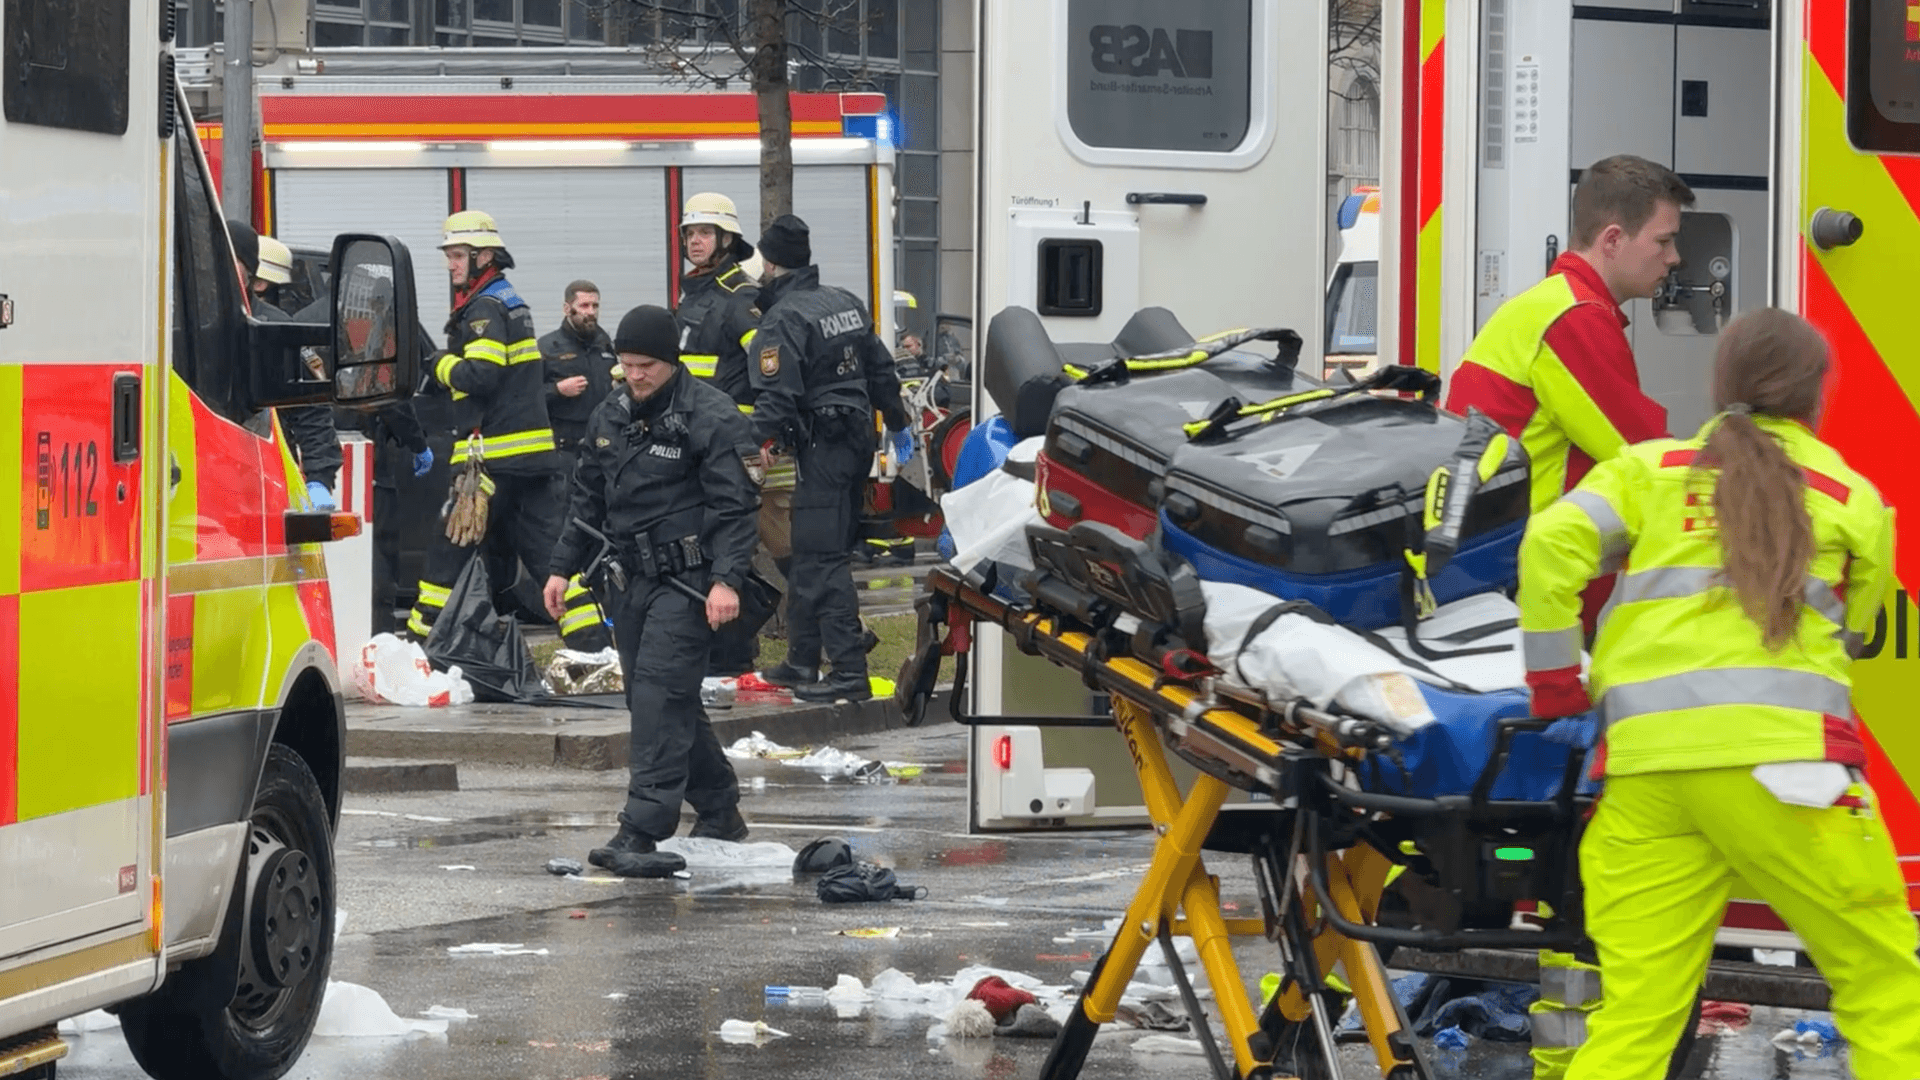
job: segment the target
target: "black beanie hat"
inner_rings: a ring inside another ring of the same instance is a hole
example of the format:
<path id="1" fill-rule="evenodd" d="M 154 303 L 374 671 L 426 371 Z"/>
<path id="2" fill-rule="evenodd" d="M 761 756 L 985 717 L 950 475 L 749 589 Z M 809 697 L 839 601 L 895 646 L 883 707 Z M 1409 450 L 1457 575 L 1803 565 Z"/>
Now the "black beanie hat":
<path id="1" fill-rule="evenodd" d="M 789 213 L 778 217 L 766 228 L 757 247 L 765 261 L 785 269 L 803 268 L 812 264 L 809 226 L 801 219 Z"/>
<path id="2" fill-rule="evenodd" d="M 257 274 L 259 245 L 257 232 L 247 223 L 234 219 L 228 219 L 227 224 L 235 255 L 250 277 Z"/>
<path id="3" fill-rule="evenodd" d="M 673 363 L 680 361 L 679 331 L 671 313 L 658 305 L 643 305 L 630 310 L 621 320 L 613 340 L 616 352 L 638 354 Z"/>

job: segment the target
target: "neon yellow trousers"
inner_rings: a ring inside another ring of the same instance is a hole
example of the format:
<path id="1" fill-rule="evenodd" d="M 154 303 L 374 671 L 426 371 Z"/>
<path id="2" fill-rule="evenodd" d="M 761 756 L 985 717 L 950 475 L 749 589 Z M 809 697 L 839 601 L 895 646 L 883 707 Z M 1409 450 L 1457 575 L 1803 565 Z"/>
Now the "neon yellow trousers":
<path id="1" fill-rule="evenodd" d="M 1603 1004 L 1590 1017 L 1588 1033 L 1567 1074 L 1567 1080 L 1645 1080 L 1662 1076 L 1710 960 L 1713 936 L 1737 876 L 1793 928 L 1831 988 L 1835 1023 L 1848 1042 L 1852 1074 L 1860 1080 L 1915 1080 L 1920 1074 L 1920 937 L 1886 828 L 1875 810 L 1811 809 L 1783 805 L 1743 768 L 1611 777 L 1580 849 L 1588 922 L 1606 982 Z"/>

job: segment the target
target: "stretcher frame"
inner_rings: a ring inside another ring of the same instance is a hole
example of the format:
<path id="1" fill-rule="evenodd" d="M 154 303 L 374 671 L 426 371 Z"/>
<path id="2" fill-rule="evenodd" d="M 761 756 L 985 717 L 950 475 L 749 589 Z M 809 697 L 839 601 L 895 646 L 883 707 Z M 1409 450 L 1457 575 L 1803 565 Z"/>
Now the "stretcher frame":
<path id="1" fill-rule="evenodd" d="M 1326 980 L 1338 963 L 1383 1080 L 1430 1080 L 1434 1075 L 1390 986 L 1375 941 L 1441 950 L 1471 947 L 1568 948 L 1581 938 L 1576 883 L 1566 911 L 1536 930 L 1472 930 L 1445 934 L 1377 926 L 1381 902 L 1396 866 L 1410 861 L 1389 834 L 1324 829 L 1322 817 L 1303 808 L 1339 804 L 1349 812 L 1417 815 L 1487 807 L 1486 795 L 1515 730 L 1537 730 L 1537 721 L 1505 721 L 1494 759 L 1472 796 L 1435 800 L 1362 794 L 1337 780 L 1338 769 L 1390 748 L 1392 735 L 1368 721 L 1326 713 L 1297 700 L 1277 703 L 1189 677 L 1165 657 L 1159 667 L 1112 648 L 1112 638 L 1061 614 L 1008 602 L 992 595 L 992 582 L 942 566 L 929 575 L 921 606 L 920 663 L 943 645 L 933 626 L 949 624 L 960 669 L 952 704 L 956 720 L 973 723 L 960 706 L 965 675 L 965 619 L 997 625 L 1023 650 L 1080 673 L 1087 687 L 1110 694 L 1113 725 L 1128 748 L 1157 838 L 1152 857 L 1108 950 L 1096 964 L 1040 1073 L 1043 1080 L 1075 1080 L 1102 1025 L 1111 1022 L 1148 946 L 1160 944 L 1196 1035 L 1218 1080 L 1273 1080 L 1343 1076 L 1336 1058 L 1339 995 Z M 1274 825 L 1250 845 L 1263 912 L 1259 918 L 1227 918 L 1203 853 L 1235 788 L 1281 798 L 1265 821 Z M 1232 952 L 1233 938 L 1263 937 L 1279 946 L 1283 983 L 1263 1008 L 1231 988 L 1246 986 Z M 1188 936 L 1211 987 L 1229 1046 L 1222 1053 L 1171 939 Z M 1556 812 L 1565 816 L 1568 853 L 1577 841 L 1579 810 L 1571 796 L 1576 754 Z M 1200 771 L 1183 798 L 1166 757 L 1169 748 Z M 927 703 L 902 673 L 909 722 L 917 722 Z"/>

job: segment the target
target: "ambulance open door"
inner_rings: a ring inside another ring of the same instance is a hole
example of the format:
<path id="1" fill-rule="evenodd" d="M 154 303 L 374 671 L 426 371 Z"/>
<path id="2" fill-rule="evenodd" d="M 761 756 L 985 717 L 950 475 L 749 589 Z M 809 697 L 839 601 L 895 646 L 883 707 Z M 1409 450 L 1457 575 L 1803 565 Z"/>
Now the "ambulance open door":
<path id="1" fill-rule="evenodd" d="M 1920 732 L 1911 716 L 1920 647 L 1913 592 L 1920 580 L 1920 474 L 1912 465 L 1912 448 L 1920 443 L 1920 339 L 1914 335 L 1912 285 L 1920 279 L 1920 11 L 1905 0 L 1806 0 L 1806 18 L 1787 23 L 1779 44 L 1783 120 L 1777 135 L 1784 175 L 1776 265 L 1783 305 L 1792 305 L 1826 332 L 1837 368 L 1819 432 L 1895 506 L 1898 538 L 1896 591 L 1853 673 L 1855 711 L 1871 735 L 1869 775 L 1900 855 L 1911 905 L 1920 912 Z"/>
<path id="2" fill-rule="evenodd" d="M 1195 335 L 1241 327 L 1290 326 L 1307 340 L 1302 370 L 1319 370 L 1330 199 L 1326 176 L 1327 4 L 1279 0 L 981 0 L 977 28 L 976 327 L 1013 304 L 1034 309 L 1055 341 L 1111 341 L 1133 313 L 1148 305 L 1167 308 Z M 1105 703 L 1064 670 L 1017 652 L 996 629 L 977 632 L 968 707 L 987 720 L 971 735 L 972 828 L 979 832 L 1095 828 L 1147 821 L 1128 751 L 1114 729 L 1099 724 Z M 1022 717 L 1096 718 L 1078 728 L 1019 724 Z M 975 416 L 996 411 L 983 390 L 976 390 Z"/>

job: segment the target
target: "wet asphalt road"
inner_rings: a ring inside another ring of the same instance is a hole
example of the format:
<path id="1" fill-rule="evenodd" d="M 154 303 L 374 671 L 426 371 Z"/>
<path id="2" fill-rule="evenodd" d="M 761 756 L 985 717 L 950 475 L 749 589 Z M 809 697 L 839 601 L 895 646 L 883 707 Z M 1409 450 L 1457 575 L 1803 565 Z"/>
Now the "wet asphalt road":
<path id="1" fill-rule="evenodd" d="M 542 867 L 552 855 L 580 857 L 611 833 L 623 777 L 572 771 L 462 767 L 462 792 L 350 797 L 338 841 L 340 906 L 346 913 L 332 976 L 373 988 L 404 1018 L 440 1004 L 478 1014 L 441 1035 L 315 1039 L 290 1077 L 416 1080 L 781 1077 L 841 1080 L 919 1076 L 989 1080 L 1036 1076 L 1047 1044 L 1013 1039 L 929 1040 L 933 1018 L 882 1003 L 843 1018 L 830 1008 L 792 1008 L 765 997 L 767 984 L 831 986 L 842 973 L 868 981 L 891 966 L 928 983 L 975 964 L 1010 969 L 1056 985 L 1090 966 L 1102 942 L 1055 939 L 1119 913 L 1151 851 L 1144 836 L 1122 833 L 1008 839 L 967 837 L 962 731 L 946 726 L 851 739 L 842 746 L 884 759 L 928 764 L 921 776 L 888 787 L 829 782 L 776 762 L 742 762 L 743 809 L 755 826 L 754 841 L 776 840 L 796 849 L 816 836 L 843 835 L 861 856 L 894 867 L 902 882 L 928 887 L 926 901 L 826 906 L 785 870 L 697 870 L 689 880 L 598 883 L 550 877 Z M 1688 1075 L 1744 1079 L 1844 1077 L 1839 1061 L 1779 1053 L 1766 1040 L 1795 1016 L 1759 1009 L 1747 1032 L 1702 1042 Z M 1134 1052 L 1139 1033 L 1114 1027 L 1096 1040 L 1086 1077 L 1202 1077 L 1203 1058 Z M 81 1036 L 59 1075 L 67 1080 L 132 1080 L 140 1075 L 113 1029 Z M 1518 1080 L 1530 1074 L 1523 1048 L 1475 1043 L 1462 1059 L 1439 1061 L 1439 1076 Z M 716 1032 L 729 1019 L 760 1020 L 791 1035 L 761 1045 L 729 1045 Z M 1237 858 L 1218 862 L 1225 902 L 1257 911 L 1251 876 Z M 452 956 L 448 948 L 477 941 L 521 944 L 547 955 Z M 1274 966 L 1263 942 L 1239 948 L 1241 971 L 1250 983 Z M 842 930 L 897 926 L 897 938 L 858 938 Z M 1349 1046 L 1348 1078 L 1378 1074 Z"/>

